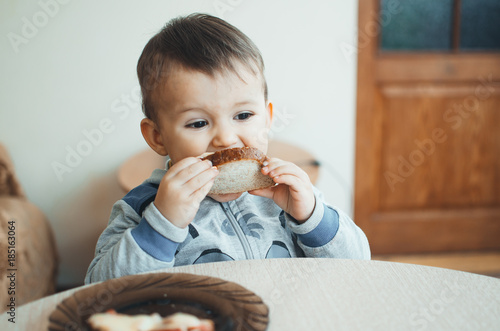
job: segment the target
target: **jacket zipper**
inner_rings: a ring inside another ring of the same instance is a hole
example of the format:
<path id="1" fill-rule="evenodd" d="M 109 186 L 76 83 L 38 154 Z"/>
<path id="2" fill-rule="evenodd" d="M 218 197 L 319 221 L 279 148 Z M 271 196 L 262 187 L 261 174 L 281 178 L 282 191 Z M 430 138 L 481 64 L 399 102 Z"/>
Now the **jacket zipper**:
<path id="1" fill-rule="evenodd" d="M 240 242 L 243 248 L 246 259 L 254 259 L 253 253 L 250 247 L 250 245 L 247 238 L 238 222 L 235 217 L 228 203 L 222 202 L 224 203 L 221 203 L 223 209 Z"/>

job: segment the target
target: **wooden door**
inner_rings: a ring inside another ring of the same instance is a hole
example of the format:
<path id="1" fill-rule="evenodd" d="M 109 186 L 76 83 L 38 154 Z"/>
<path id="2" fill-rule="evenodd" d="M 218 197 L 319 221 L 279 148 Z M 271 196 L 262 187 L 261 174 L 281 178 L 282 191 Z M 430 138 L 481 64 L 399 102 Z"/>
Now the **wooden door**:
<path id="1" fill-rule="evenodd" d="M 382 254 L 491 249 L 500 249 L 500 2 L 487 0 L 466 1 L 404 0 L 359 0 L 356 148 L 355 189 L 355 221 L 367 233 L 373 254 Z M 446 26 L 449 30 L 448 40 L 441 35 Z M 438 10 L 430 7 L 437 3 L 446 5 Z M 438 37 L 442 40 L 425 41 L 426 37 Z M 448 20 L 444 27 L 441 20 Z M 472 10 L 481 11 L 472 15 Z M 464 27 L 471 22 L 473 27 Z M 400 25 L 396 30 L 392 24 Z"/>

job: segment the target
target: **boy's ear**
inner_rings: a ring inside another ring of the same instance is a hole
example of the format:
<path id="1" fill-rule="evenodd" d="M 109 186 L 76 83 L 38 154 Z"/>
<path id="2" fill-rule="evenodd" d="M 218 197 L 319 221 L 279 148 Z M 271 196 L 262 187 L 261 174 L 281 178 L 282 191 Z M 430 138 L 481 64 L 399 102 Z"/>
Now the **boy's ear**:
<path id="1" fill-rule="evenodd" d="M 268 128 L 270 128 L 272 123 L 273 115 L 273 106 L 272 102 L 268 102 L 266 107 L 268 112 L 269 119 L 268 124 Z"/>
<path id="2" fill-rule="evenodd" d="M 141 122 L 140 127 L 141 125 L 141 131 L 144 138 L 148 145 L 159 155 L 165 156 L 169 153 L 163 143 L 160 131 L 158 129 L 156 124 L 152 120 L 148 118 L 144 118 Z"/>

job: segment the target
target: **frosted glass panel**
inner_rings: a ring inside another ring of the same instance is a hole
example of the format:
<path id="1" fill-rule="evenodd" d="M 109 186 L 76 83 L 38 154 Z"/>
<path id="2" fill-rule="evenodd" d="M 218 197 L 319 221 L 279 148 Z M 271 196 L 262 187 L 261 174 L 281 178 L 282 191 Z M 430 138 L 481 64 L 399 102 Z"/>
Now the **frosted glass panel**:
<path id="1" fill-rule="evenodd" d="M 451 49 L 452 24 L 453 16 L 453 0 L 381 0 L 380 4 L 381 16 L 387 20 L 381 22 L 382 30 L 380 46 L 382 50 L 447 50 Z M 398 8 L 394 14 L 394 8 Z"/>
<path id="2" fill-rule="evenodd" d="M 460 44 L 460 48 L 464 50 L 473 50 L 500 49 L 500 0 L 462 0 L 461 15 Z"/>

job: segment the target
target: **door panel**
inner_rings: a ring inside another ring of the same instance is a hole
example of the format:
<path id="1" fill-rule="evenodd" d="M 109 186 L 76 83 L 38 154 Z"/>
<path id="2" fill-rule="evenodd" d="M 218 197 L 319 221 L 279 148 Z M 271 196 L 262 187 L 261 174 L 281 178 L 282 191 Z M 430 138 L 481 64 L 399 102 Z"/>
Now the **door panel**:
<path id="1" fill-rule="evenodd" d="M 481 101 L 474 96 L 474 86 L 441 86 L 435 89 L 428 87 L 424 90 L 419 91 L 417 86 L 410 85 L 396 92 L 386 88 L 381 89 L 384 110 L 382 135 L 381 174 L 379 192 L 381 210 L 391 210 L 401 208 L 491 207 L 500 205 L 500 166 L 498 154 L 500 150 L 500 135 L 495 133 L 500 122 L 500 110 L 494 106 L 500 104 L 500 97 L 496 95 Z"/>

